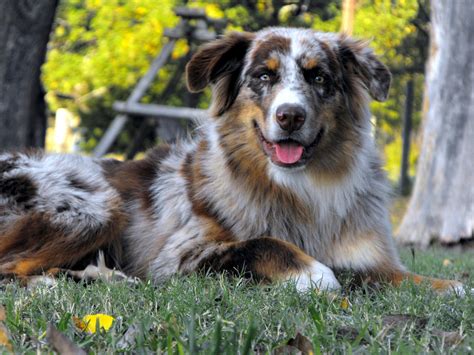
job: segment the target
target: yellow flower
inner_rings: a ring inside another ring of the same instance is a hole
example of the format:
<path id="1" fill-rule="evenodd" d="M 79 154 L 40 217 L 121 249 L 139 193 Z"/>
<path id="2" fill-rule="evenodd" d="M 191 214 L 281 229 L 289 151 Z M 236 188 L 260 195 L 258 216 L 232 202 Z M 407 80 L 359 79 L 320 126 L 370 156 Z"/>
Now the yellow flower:
<path id="1" fill-rule="evenodd" d="M 95 333 L 97 330 L 97 325 L 99 325 L 99 328 L 106 331 L 110 329 L 114 321 L 114 317 L 106 314 L 91 314 L 84 316 L 82 319 L 74 317 L 74 321 L 76 326 L 82 330 L 91 333 Z"/>

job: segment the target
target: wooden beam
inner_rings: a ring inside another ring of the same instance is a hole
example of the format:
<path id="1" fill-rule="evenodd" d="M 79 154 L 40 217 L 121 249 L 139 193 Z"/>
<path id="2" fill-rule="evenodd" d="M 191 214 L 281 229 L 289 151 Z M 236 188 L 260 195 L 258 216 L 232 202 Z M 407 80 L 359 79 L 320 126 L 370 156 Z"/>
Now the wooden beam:
<path id="1" fill-rule="evenodd" d="M 160 54 L 155 58 L 146 74 L 143 76 L 133 90 L 130 96 L 127 100 L 128 103 L 138 102 L 142 98 L 153 81 L 160 68 L 164 66 L 169 58 L 176 43 L 176 39 L 172 39 L 164 46 Z M 122 130 L 128 119 L 126 115 L 121 114 L 121 115 L 116 116 L 110 125 L 99 143 L 96 147 L 93 153 L 94 157 L 100 157 L 106 154 Z"/>
<path id="2" fill-rule="evenodd" d="M 120 101 L 116 101 L 113 105 L 114 110 L 122 114 L 139 116 L 160 118 L 184 119 L 189 120 L 202 119 L 208 116 L 207 110 L 191 108 L 166 106 L 167 105 L 150 104 L 132 103 Z"/>
<path id="3" fill-rule="evenodd" d="M 176 7 L 174 10 L 175 14 L 180 17 L 187 19 L 206 19 L 207 17 L 204 9 L 197 8 L 181 7 Z"/>

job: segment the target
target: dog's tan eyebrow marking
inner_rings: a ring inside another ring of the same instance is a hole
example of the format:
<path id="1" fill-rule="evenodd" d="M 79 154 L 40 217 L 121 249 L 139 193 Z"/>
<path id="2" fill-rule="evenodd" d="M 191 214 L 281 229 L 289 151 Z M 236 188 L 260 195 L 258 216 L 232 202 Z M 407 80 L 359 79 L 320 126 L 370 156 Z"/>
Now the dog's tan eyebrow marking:
<path id="1" fill-rule="evenodd" d="M 274 71 L 275 71 L 279 68 L 280 64 L 280 63 L 279 59 L 273 56 L 274 57 L 272 57 L 265 61 L 265 64 L 269 70 Z"/>
<path id="2" fill-rule="evenodd" d="M 315 69 L 318 64 L 318 60 L 315 58 L 308 58 L 305 60 L 303 60 L 303 68 L 304 68 L 308 70 Z"/>
<path id="3" fill-rule="evenodd" d="M 304 69 L 309 70 L 314 69 L 319 63 L 318 59 L 314 57 L 303 57 L 301 61 L 301 64 Z"/>

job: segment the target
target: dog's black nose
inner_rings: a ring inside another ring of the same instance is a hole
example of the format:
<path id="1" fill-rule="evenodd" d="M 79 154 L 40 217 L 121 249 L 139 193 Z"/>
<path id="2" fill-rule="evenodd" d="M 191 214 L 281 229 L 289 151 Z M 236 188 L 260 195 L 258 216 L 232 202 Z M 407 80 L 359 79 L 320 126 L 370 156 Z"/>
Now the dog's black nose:
<path id="1" fill-rule="evenodd" d="M 293 104 L 283 104 L 277 108 L 276 113 L 276 118 L 278 123 L 281 128 L 289 133 L 299 130 L 302 126 L 306 118 L 306 114 L 305 110 L 301 106 Z"/>

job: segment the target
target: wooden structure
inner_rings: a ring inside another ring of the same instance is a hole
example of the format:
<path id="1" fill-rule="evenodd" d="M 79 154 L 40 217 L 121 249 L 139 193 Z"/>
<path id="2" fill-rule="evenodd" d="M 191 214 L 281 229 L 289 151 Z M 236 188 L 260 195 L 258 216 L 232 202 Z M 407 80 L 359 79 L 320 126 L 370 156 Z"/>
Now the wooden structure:
<path id="1" fill-rule="evenodd" d="M 178 25 L 171 29 L 166 29 L 164 35 L 169 39 L 160 52 L 152 62 L 148 71 L 139 81 L 126 101 L 119 101 L 114 103 L 113 108 L 118 114 L 111 123 L 94 151 L 94 157 L 100 157 L 106 154 L 115 141 L 129 119 L 143 119 L 138 132 L 127 154 L 127 158 L 132 158 L 139 149 L 145 132 L 148 127 L 147 119 L 152 118 L 156 124 L 165 123 L 169 125 L 179 126 L 177 119 L 190 120 L 204 115 L 206 111 L 192 108 L 167 106 L 154 104 L 139 103 L 153 82 L 158 72 L 169 60 L 178 39 L 186 39 L 190 45 L 194 42 L 199 43 L 212 40 L 225 28 L 225 21 L 208 18 L 202 9 L 194 9 L 183 7 L 175 8 L 175 12 L 181 19 Z M 182 72 L 178 71 L 172 78 L 163 92 L 160 96 L 160 100 L 165 100 L 172 92 L 177 83 L 181 78 Z"/>

